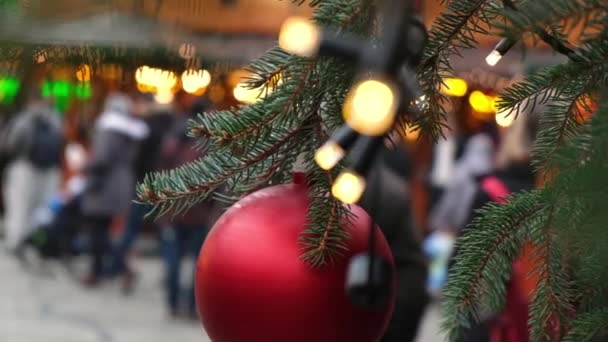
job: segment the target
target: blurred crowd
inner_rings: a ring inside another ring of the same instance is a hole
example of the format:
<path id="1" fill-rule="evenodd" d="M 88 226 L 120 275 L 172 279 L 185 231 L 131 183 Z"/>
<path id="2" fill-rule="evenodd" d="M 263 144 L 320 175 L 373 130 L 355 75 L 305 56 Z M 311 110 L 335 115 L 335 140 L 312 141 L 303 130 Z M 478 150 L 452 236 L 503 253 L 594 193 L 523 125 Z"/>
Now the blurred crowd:
<path id="1" fill-rule="evenodd" d="M 63 117 L 53 108 L 52 98 L 42 98 L 37 91 L 31 93 L 24 106 L 8 120 L 2 122 L 0 148 L 2 175 L 3 233 L 6 250 L 20 261 L 27 262 L 32 250 L 41 259 L 57 259 L 68 265 L 75 256 L 89 255 L 91 259 L 85 272 L 77 276 L 84 287 L 93 288 L 107 281 L 119 281 L 125 294 L 129 294 L 136 286 L 137 273 L 130 261 L 134 245 L 143 231 L 152 230 L 156 235 L 165 270 L 165 289 L 168 312 L 171 317 L 196 317 L 193 293 L 193 280 L 183 289 L 184 273 L 193 273 L 193 265 L 185 269 L 182 261 L 187 258 L 195 260 L 210 225 L 219 214 L 220 206 L 211 200 L 201 203 L 184 215 L 174 218 L 145 219 L 153 208 L 136 202 L 135 187 L 148 173 L 173 168 L 201 157 L 205 151 L 195 146 L 195 141 L 187 137 L 187 121 L 194 116 L 212 109 L 209 101 L 202 97 L 192 99 L 184 105 L 158 103 L 151 94 L 138 93 L 133 95 L 117 92 L 107 95 L 86 139 L 81 142 L 65 141 Z"/>
<path id="2" fill-rule="evenodd" d="M 0 149 L 2 177 L 4 246 L 18 260 L 27 260 L 27 250 L 34 250 L 40 257 L 68 263 L 76 256 L 88 256 L 87 271 L 79 277 L 83 287 L 94 288 L 105 282 L 120 282 L 123 293 L 128 294 L 136 288 L 138 272 L 131 261 L 134 247 L 142 234 L 153 235 L 165 269 L 165 289 L 168 314 L 172 317 L 196 317 L 191 276 L 189 285 L 183 289 L 182 275 L 194 272 L 194 261 L 209 229 L 221 213 L 222 207 L 212 200 L 200 203 L 184 215 L 154 221 L 145 216 L 155 208 L 136 202 L 135 187 L 150 172 L 172 169 L 201 157 L 206 152 L 187 136 L 187 121 L 195 116 L 214 109 L 210 101 L 203 97 L 195 97 L 184 103 L 162 104 L 150 94 L 113 92 L 107 95 L 89 130 L 88 138 L 77 142 L 64 140 L 62 116 L 55 111 L 50 99 L 32 92 L 26 104 L 7 120 L 1 122 Z M 471 106 L 462 98 L 450 98 L 445 138 L 430 146 L 430 161 L 422 165 L 416 162 L 416 150 L 406 137 L 383 152 L 376 180 L 379 194 L 363 199 L 362 206 L 380 213 L 375 219 L 383 229 L 394 255 L 399 286 L 394 316 L 384 341 L 412 341 L 425 312 L 448 280 L 448 272 L 458 251 L 455 242 L 469 227 L 478 209 L 490 202 L 500 202 L 512 192 L 531 189 L 535 186 L 535 177 L 530 162 L 531 145 L 538 128 L 538 107 L 532 112 L 511 113 L 519 119 L 503 128 L 491 120 L 473 120 Z M 462 341 L 526 341 L 527 302 L 525 273 L 528 266 L 518 260 L 513 266 L 507 303 L 503 312 L 487 312 L 479 325 L 472 326 Z M 414 213 L 421 199 L 415 191 L 415 179 L 421 179 L 426 197 L 422 221 Z M 191 259 L 188 267 L 182 267 L 186 259 Z"/>

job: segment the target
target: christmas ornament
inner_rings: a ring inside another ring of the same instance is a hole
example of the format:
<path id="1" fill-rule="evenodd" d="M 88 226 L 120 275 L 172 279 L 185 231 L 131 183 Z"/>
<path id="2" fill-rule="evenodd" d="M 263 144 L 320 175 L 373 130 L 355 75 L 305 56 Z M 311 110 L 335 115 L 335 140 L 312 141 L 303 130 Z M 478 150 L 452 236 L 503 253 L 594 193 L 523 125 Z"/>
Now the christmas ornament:
<path id="1" fill-rule="evenodd" d="M 358 206 L 350 206 L 351 210 L 356 216 L 346 227 L 351 234 L 344 255 L 331 264 L 315 268 L 301 260 L 302 248 L 299 240 L 306 225 L 309 200 L 305 183 L 301 178 L 294 177 L 294 184 L 278 185 L 255 192 L 236 203 L 220 218 L 212 229 L 200 253 L 196 273 L 196 296 L 199 313 L 206 332 L 214 342 L 256 342 L 285 341 L 296 342 L 379 341 L 391 316 L 394 303 L 394 284 L 390 288 L 389 300 L 382 307 L 362 308 L 352 305 L 345 288 L 347 268 L 351 257 L 367 252 L 370 225 L 369 216 Z M 374 253 L 390 261 L 392 269 L 392 257 L 388 244 L 378 229 Z"/>

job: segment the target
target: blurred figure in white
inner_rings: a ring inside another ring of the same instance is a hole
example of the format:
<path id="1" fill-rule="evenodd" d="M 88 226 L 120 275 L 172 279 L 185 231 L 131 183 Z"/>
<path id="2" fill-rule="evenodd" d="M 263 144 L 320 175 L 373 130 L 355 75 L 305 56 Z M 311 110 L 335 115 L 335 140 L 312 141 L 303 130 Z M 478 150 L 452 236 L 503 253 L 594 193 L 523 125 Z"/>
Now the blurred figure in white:
<path id="1" fill-rule="evenodd" d="M 29 100 L 22 112 L 16 115 L 8 128 L 3 147 L 5 153 L 9 155 L 9 159 L 4 176 L 3 192 L 5 207 L 5 225 L 6 244 L 10 251 L 20 256 L 24 241 L 32 226 L 32 219 L 36 210 L 41 207 L 46 206 L 52 195 L 58 191 L 60 184 L 60 170 L 63 140 L 61 121 L 59 114 L 53 109 L 49 100 L 43 99 L 37 91 L 33 91 L 30 95 Z"/>

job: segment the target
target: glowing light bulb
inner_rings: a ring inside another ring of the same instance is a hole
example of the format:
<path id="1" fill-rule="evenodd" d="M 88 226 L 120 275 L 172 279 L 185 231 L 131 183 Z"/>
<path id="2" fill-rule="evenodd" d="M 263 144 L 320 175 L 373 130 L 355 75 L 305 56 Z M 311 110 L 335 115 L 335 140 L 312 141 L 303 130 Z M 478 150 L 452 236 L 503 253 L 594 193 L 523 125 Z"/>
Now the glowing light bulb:
<path id="1" fill-rule="evenodd" d="M 358 202 L 364 192 L 366 184 L 364 177 L 351 170 L 346 170 L 338 176 L 332 187 L 332 195 L 345 204 L 352 204 Z"/>
<path id="2" fill-rule="evenodd" d="M 496 50 L 493 50 L 485 59 L 486 63 L 490 66 L 494 66 L 501 60 L 502 56 L 502 54 Z"/>
<path id="3" fill-rule="evenodd" d="M 514 121 L 515 117 L 514 113 L 507 109 L 507 110 L 500 111 L 496 113 L 495 118 L 497 124 L 502 127 L 507 127 L 511 126 Z"/>
<path id="4" fill-rule="evenodd" d="M 249 104 L 257 102 L 261 95 L 259 89 L 249 89 L 244 83 L 240 83 L 234 88 L 233 93 L 234 97 L 240 102 Z"/>
<path id="5" fill-rule="evenodd" d="M 159 89 L 154 96 L 155 101 L 160 104 L 170 104 L 173 100 L 174 98 L 174 94 L 169 90 L 171 89 Z"/>
<path id="6" fill-rule="evenodd" d="M 444 78 L 442 86 L 441 84 L 440 92 L 445 95 L 449 96 L 460 97 L 464 96 L 467 92 L 468 86 L 464 79 L 456 78 Z"/>
<path id="7" fill-rule="evenodd" d="M 318 27 L 317 27 L 306 18 L 298 17 L 291 17 L 284 22 L 281 28 L 279 36 L 279 46 L 286 51 L 297 55 L 309 57 L 315 54 L 319 48 L 321 37 L 321 33 Z"/>
<path id="8" fill-rule="evenodd" d="M 362 134 L 376 136 L 386 133 L 392 126 L 396 115 L 397 103 L 397 94 L 392 86 L 384 82 L 373 79 L 369 79 L 356 84 L 353 88 L 346 102 L 343 113 L 344 119 L 351 128 Z"/>
<path id="9" fill-rule="evenodd" d="M 87 82 L 91 80 L 91 70 L 90 66 L 86 64 L 81 64 L 76 72 L 76 77 L 78 81 L 83 82 Z"/>
<path id="10" fill-rule="evenodd" d="M 188 93 L 194 94 L 199 93 L 201 89 L 206 87 L 210 84 L 211 80 L 211 76 L 208 71 L 203 69 L 204 70 L 188 70 L 184 71 L 181 77 L 182 86 L 184 90 Z"/>
<path id="11" fill-rule="evenodd" d="M 476 90 L 469 95 L 469 103 L 474 110 L 481 113 L 486 113 L 493 112 L 492 108 L 491 101 L 483 92 Z"/>
<path id="12" fill-rule="evenodd" d="M 345 153 L 344 149 L 335 142 L 330 140 L 328 141 L 316 151 L 315 156 L 315 161 L 322 169 L 327 170 L 331 169 L 344 157 Z"/>

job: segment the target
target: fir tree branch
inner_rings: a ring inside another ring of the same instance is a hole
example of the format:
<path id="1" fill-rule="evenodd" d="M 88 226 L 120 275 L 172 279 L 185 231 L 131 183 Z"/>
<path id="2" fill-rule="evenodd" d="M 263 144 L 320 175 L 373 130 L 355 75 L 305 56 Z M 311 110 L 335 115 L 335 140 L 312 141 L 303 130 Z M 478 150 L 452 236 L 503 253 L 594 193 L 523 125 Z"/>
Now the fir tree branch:
<path id="1" fill-rule="evenodd" d="M 257 188 L 272 180 L 284 181 L 296 157 L 303 151 L 310 161 L 319 142 L 313 132 L 323 127 L 330 128 L 342 122 L 341 104 L 352 83 L 353 67 L 344 65 L 331 59 L 313 60 L 289 55 L 275 48 L 263 59 L 253 63 L 256 74 L 250 80 L 250 87 L 270 87 L 280 73 L 281 83 L 273 92 L 265 94 L 262 100 L 252 105 L 215 113 L 209 113 L 191 122 L 190 134 L 210 141 L 205 157 L 178 169 L 157 174 L 147 178 L 138 188 L 138 194 L 141 200 L 155 205 L 155 214 L 161 215 L 171 211 L 179 213 L 196 203 L 212 195 L 221 199 L 232 199 Z M 303 258 L 315 266 L 331 262 L 342 253 L 348 233 L 343 226 L 350 215 L 348 210 L 328 194 L 331 185 L 326 173 L 310 162 L 307 173 L 311 183 L 310 196 L 309 224 L 302 235 Z M 318 5 L 312 18 L 325 26 L 330 24 L 357 34 L 366 34 L 372 25 L 371 1 L 349 0 L 334 0 L 326 2 L 316 1 Z M 218 192 L 231 192 L 230 196 Z"/>
<path id="2" fill-rule="evenodd" d="M 421 89 L 425 96 L 424 113 L 416 119 L 415 124 L 420 127 L 421 135 L 428 138 L 435 139 L 441 136 L 446 114 L 441 104 L 447 99 L 437 91 L 442 83 L 443 78 L 451 73 L 452 69 L 449 59 L 451 55 L 460 55 L 460 50 L 474 48 L 477 44 L 474 38 L 475 33 L 487 34 L 487 30 L 484 26 L 491 27 L 491 21 L 494 17 L 493 12 L 489 10 L 491 1 L 485 0 L 461 0 L 459 1 L 447 1 L 446 10 L 435 21 L 429 33 L 429 37 L 424 52 L 422 61 L 418 69 L 418 74 L 422 84 Z"/>
<path id="3" fill-rule="evenodd" d="M 602 338 L 604 341 L 608 332 L 608 308 L 600 308 L 590 312 L 588 312 L 578 315 L 572 323 L 572 326 L 570 330 L 563 340 L 563 342 L 581 342 L 592 341 L 596 338 Z"/>
<path id="4" fill-rule="evenodd" d="M 548 215 L 544 223 L 533 229 L 530 235 L 534 241 L 534 251 L 531 256 L 532 261 L 535 266 L 530 273 L 538 276 L 538 281 L 533 293 L 533 298 L 530 308 L 529 319 L 531 323 L 531 339 L 535 341 L 553 341 L 563 334 L 563 326 L 568 314 L 573 308 L 571 304 L 575 299 L 569 288 L 568 279 L 565 278 L 561 268 L 563 257 L 558 247 L 552 244 L 556 234 L 554 217 L 557 203 L 550 207 Z"/>
<path id="5" fill-rule="evenodd" d="M 298 113 L 293 110 L 298 108 L 297 104 L 303 100 L 302 91 L 309 82 L 310 75 L 315 66 L 314 62 L 305 62 L 304 69 L 295 81 L 291 81 L 286 86 L 264 98 L 266 100 L 250 105 L 241 107 L 238 111 L 231 109 L 209 115 L 202 116 L 190 123 L 190 131 L 193 136 L 210 138 L 219 145 L 227 145 L 235 142 L 242 144 L 243 139 L 257 136 L 261 130 L 267 129 L 277 118 L 282 117 L 296 118 Z"/>
<path id="6" fill-rule="evenodd" d="M 509 22 L 508 26 L 504 25 L 501 27 L 503 30 L 502 35 L 510 38 L 517 39 L 522 36 L 525 32 L 534 32 L 535 29 L 547 27 L 559 22 L 570 22 L 567 26 L 568 32 L 580 24 L 585 29 L 596 18 L 605 16 L 608 9 L 608 3 L 604 0 L 583 0 L 579 1 L 567 0 L 536 0 L 522 2 L 517 11 L 511 10 L 505 10 L 504 15 Z"/>
<path id="7" fill-rule="evenodd" d="M 532 30 L 536 34 L 547 44 L 551 47 L 557 52 L 561 54 L 566 56 L 571 59 L 576 59 L 575 52 L 571 49 L 566 46 L 560 39 L 555 36 L 550 34 L 548 31 L 537 27 Z M 512 11 L 518 11 L 517 7 L 512 0 L 503 0 L 504 7 Z M 555 32 L 552 26 L 551 29 Z"/>
<path id="8" fill-rule="evenodd" d="M 467 229 L 463 237 L 459 239 L 457 246 L 456 262 L 450 274 L 444 293 L 444 301 L 445 313 L 442 326 L 452 340 L 456 338 L 469 326 L 470 319 L 478 320 L 480 308 L 487 306 L 494 310 L 499 310 L 504 302 L 505 290 L 505 282 L 509 276 L 511 267 L 511 261 L 519 254 L 525 240 L 530 225 L 537 223 L 546 215 L 546 209 L 541 201 L 541 191 L 522 193 L 509 197 L 507 204 L 488 204 L 478 212 L 478 216 Z"/>

